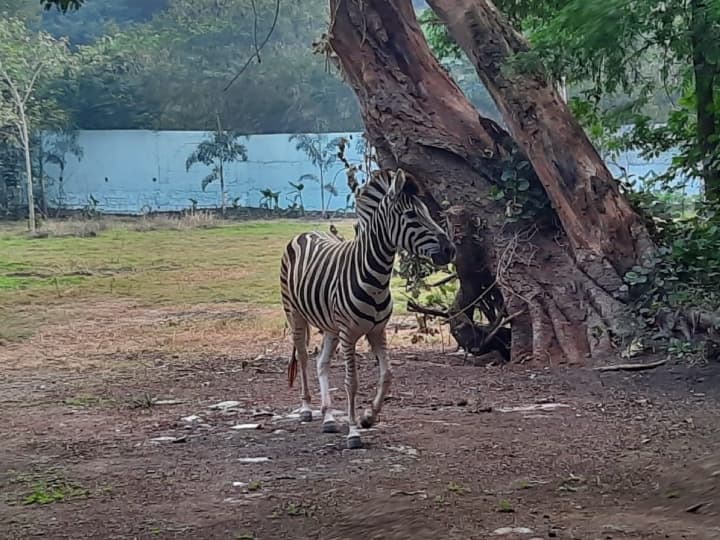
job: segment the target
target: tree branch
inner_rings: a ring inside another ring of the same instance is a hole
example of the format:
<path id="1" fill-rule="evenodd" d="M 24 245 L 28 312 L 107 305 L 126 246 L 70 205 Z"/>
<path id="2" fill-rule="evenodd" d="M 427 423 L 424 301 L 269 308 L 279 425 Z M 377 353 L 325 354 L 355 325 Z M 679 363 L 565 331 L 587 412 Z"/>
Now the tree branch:
<path id="1" fill-rule="evenodd" d="M 438 287 L 457 279 L 457 274 L 454 273 L 446 277 L 435 283 L 427 285 L 430 287 Z"/>
<path id="2" fill-rule="evenodd" d="M 40 72 L 43 66 L 41 61 L 36 67 L 29 84 L 26 90 L 25 95 L 23 99 L 23 105 L 25 105 L 30 97 Z"/>
<path id="3" fill-rule="evenodd" d="M 262 43 L 258 45 L 256 33 L 255 34 L 255 41 L 254 46 L 255 50 L 242 67 L 223 89 L 224 92 L 228 90 L 247 69 L 254 59 L 257 58 L 260 62 L 260 52 L 268 42 L 275 29 L 279 17 L 280 5 L 280 0 L 276 0 L 276 3 L 274 17 L 270 28 Z M 257 23 L 257 13 L 255 9 L 255 5 L 253 0 L 253 8 L 255 20 L 254 24 L 256 29 Z"/>
<path id="4" fill-rule="evenodd" d="M 640 371 L 653 369 L 663 365 L 668 361 L 665 359 L 651 363 L 643 364 L 638 363 L 636 364 L 623 364 L 603 366 L 595 368 L 594 367 L 595 371 L 605 372 L 612 371 Z"/>
<path id="5" fill-rule="evenodd" d="M 431 308 L 424 307 L 414 301 L 409 299 L 407 303 L 407 307 L 408 311 L 421 314 L 428 315 L 434 317 L 438 317 L 447 319 L 450 316 L 444 311 L 438 310 Z"/>

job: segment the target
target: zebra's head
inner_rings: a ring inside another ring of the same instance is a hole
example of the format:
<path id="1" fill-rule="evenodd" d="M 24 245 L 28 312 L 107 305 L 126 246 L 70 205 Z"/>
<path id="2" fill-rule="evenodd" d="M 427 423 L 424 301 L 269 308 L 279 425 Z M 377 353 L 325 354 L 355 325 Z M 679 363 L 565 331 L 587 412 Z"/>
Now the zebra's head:
<path id="1" fill-rule="evenodd" d="M 391 228 L 397 247 L 415 255 L 430 258 L 434 264 L 442 266 L 449 263 L 454 259 L 456 250 L 454 245 L 443 228 L 433 219 L 427 206 L 420 198 L 420 190 L 414 178 L 399 168 L 393 176 L 385 198 L 389 204 L 390 212 L 393 217 L 391 221 L 395 226 Z"/>

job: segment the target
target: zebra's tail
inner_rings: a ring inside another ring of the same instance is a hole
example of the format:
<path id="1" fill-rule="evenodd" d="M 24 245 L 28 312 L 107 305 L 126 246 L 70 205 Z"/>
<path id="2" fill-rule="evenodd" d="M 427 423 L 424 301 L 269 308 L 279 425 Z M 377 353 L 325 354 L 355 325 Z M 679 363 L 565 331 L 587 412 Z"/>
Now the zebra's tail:
<path id="1" fill-rule="evenodd" d="M 289 388 L 293 387 L 295 379 L 297 375 L 297 366 L 298 362 L 297 358 L 296 349 L 297 348 L 293 347 L 291 359 L 288 365 L 288 369 L 287 369 Z"/>

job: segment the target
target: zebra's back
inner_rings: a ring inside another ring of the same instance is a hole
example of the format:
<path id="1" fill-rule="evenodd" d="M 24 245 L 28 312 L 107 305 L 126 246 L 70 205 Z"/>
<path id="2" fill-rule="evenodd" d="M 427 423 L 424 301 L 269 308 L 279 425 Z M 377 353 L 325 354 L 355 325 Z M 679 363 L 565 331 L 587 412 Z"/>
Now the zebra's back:
<path id="1" fill-rule="evenodd" d="M 344 251 L 347 251 L 348 243 L 328 234 L 319 232 L 307 232 L 295 236 L 287 245 L 282 259 L 280 276 L 282 301 L 286 313 L 297 312 L 312 325 L 324 331 L 335 333 L 338 327 L 334 321 L 335 309 L 334 300 L 337 288 L 337 279 L 343 263 Z"/>

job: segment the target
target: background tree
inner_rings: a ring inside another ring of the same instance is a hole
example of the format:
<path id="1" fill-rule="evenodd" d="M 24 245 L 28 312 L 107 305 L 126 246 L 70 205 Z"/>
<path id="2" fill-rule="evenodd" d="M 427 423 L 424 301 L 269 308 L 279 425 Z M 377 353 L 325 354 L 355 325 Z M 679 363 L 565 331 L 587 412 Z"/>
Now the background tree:
<path id="1" fill-rule="evenodd" d="M 58 198 L 55 202 L 58 208 L 62 208 L 64 201 L 64 191 L 63 186 L 65 169 L 67 165 L 68 156 L 72 156 L 79 160 L 83 159 L 84 153 L 83 149 L 78 142 L 78 132 L 73 130 L 64 129 L 51 134 L 47 141 L 43 141 L 43 136 L 38 137 L 37 166 L 39 172 L 38 176 L 56 182 L 58 186 Z M 57 178 L 49 178 L 44 172 L 44 164 L 51 164 L 56 166 L 59 172 Z M 47 180 L 41 184 L 47 186 Z M 45 201 L 45 207 L 47 207 L 47 200 Z M 43 209 L 47 214 L 47 208 Z M 43 196 L 43 201 L 47 198 Z"/>
<path id="2" fill-rule="evenodd" d="M 210 138 L 201 142 L 186 160 L 186 170 L 189 171 L 195 164 L 202 164 L 211 168 L 211 172 L 202 179 L 201 186 L 204 192 L 208 185 L 216 181 L 220 184 L 222 214 L 225 215 L 227 203 L 226 197 L 225 182 L 226 165 L 234 162 L 247 160 L 247 148 L 237 141 L 244 135 L 233 131 L 223 130 L 219 115 L 217 121 L 217 127 Z"/>
<path id="3" fill-rule="evenodd" d="M 331 167 L 337 160 L 338 146 L 340 142 L 339 138 L 328 140 L 327 136 L 320 133 L 314 134 L 297 134 L 289 136 L 289 140 L 296 142 L 296 149 L 305 153 L 312 163 L 317 169 L 317 174 L 305 174 L 300 177 L 299 182 L 312 181 L 318 183 L 320 188 L 322 218 L 326 217 L 327 206 L 325 203 L 325 194 L 326 192 L 332 195 L 338 195 L 334 183 L 327 183 L 327 175 Z"/>
<path id="4" fill-rule="evenodd" d="M 523 112 L 512 109 L 489 88 L 508 126 L 520 121 L 525 128 L 513 130 L 521 145 L 533 150 L 530 159 L 498 124 L 481 117 L 430 52 L 408 0 L 333 0 L 329 43 L 359 99 L 368 135 L 383 166 L 402 166 L 426 181 L 438 201 L 447 201 L 459 248 L 457 268 L 461 284 L 453 315 L 454 333 L 461 336 L 463 324 L 475 332 L 471 317 L 476 309 L 487 308 L 485 315 L 499 327 L 512 321 L 512 348 L 515 359 L 529 356 L 576 362 L 610 349 L 609 332 L 617 332 L 627 292 L 622 276 L 652 254 L 652 245 L 639 217 L 625 202 L 601 160 L 555 91 L 553 82 L 521 76 L 511 79 L 525 95 Z M 502 73 L 509 51 L 507 45 L 524 43 L 501 18 L 490 18 L 491 10 L 477 14 L 467 2 L 453 12 L 456 18 L 498 47 L 485 49 L 483 59 L 494 62 L 492 73 Z M 526 145 L 533 130 L 562 169 L 542 169 L 542 151 Z M 560 145 L 566 140 L 563 157 L 550 145 Z M 480 299 L 495 299 L 485 307 Z M 495 194 L 499 189 L 504 193 L 500 201 Z M 592 179 L 588 171 L 598 171 Z"/>
<path id="5" fill-rule="evenodd" d="M 31 141 L 34 130 L 62 121 L 62 112 L 50 97 L 38 98 L 39 88 L 45 83 L 64 74 L 68 74 L 72 65 L 72 58 L 65 42 L 54 38 L 44 33 L 31 33 L 19 19 L 3 18 L 0 22 L 0 90 L 5 104 L 0 107 L 0 127 L 13 128 L 14 138 L 22 148 L 24 159 L 28 208 L 28 224 L 30 232 L 35 230 L 35 203 L 33 191 L 33 173 L 31 149 Z"/>
<path id="6" fill-rule="evenodd" d="M 720 127 L 717 116 L 720 57 L 720 2 L 716 0 L 683 0 L 672 2 L 610 0 L 602 3 L 585 2 L 581 0 L 498 0 L 497 4 L 515 26 L 526 34 L 533 45 L 533 50 L 518 52 L 512 63 L 515 69 L 543 74 L 556 80 L 566 79 L 571 88 L 573 112 L 594 135 L 596 140 L 605 139 L 607 148 L 614 150 L 641 150 L 643 157 L 653 157 L 668 151 L 676 152 L 671 168 L 657 180 L 672 184 L 679 173 L 702 180 L 709 200 L 716 200 L 720 177 L 717 143 Z M 435 50 L 456 58 L 460 51 L 440 19 L 429 10 L 425 20 L 430 41 Z M 630 128 L 621 134 L 617 133 L 622 125 Z"/>

